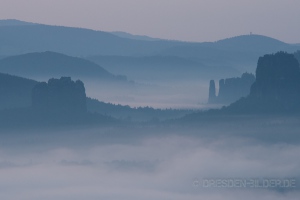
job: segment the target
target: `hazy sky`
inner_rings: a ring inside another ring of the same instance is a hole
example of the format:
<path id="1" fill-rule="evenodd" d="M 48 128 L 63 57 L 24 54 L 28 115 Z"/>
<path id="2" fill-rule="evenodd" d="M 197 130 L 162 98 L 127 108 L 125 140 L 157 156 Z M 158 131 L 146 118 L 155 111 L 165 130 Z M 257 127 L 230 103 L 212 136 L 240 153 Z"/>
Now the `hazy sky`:
<path id="1" fill-rule="evenodd" d="M 300 14 L 300 0 L 25 0 L 0 0 L 0 19 L 16 19 L 33 22 L 57 25 L 71 26 L 88 28 L 106 31 L 126 31 L 134 34 L 147 35 L 154 37 L 183 40 L 188 41 L 213 41 L 233 36 L 252 33 L 270 36 L 289 43 L 300 43 L 300 28 L 299 24 Z"/>

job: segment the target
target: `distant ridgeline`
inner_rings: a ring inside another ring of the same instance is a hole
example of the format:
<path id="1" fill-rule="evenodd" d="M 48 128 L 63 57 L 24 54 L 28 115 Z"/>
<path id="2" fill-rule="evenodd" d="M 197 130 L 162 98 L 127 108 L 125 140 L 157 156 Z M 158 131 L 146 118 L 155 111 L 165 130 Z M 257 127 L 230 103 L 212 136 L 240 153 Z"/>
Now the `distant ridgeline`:
<path id="1" fill-rule="evenodd" d="M 208 103 L 213 104 L 228 104 L 233 102 L 241 98 L 242 97 L 246 97 L 250 92 L 250 88 L 252 84 L 253 84 L 255 80 L 255 76 L 249 73 L 245 73 L 240 77 L 223 79 L 219 80 L 219 92 L 217 96 L 216 94 L 216 90 L 215 81 L 213 80 L 210 81 L 209 92 L 209 96 Z"/>
<path id="2" fill-rule="evenodd" d="M 241 99 L 234 103 L 224 109 L 232 112 L 249 113 L 275 113 L 286 112 L 291 113 L 300 111 L 300 70 L 299 63 L 295 55 L 282 52 L 277 52 L 279 53 L 264 56 L 259 58 L 256 71 L 256 80 L 251 87 L 251 91 L 249 96 Z"/>
<path id="3" fill-rule="evenodd" d="M 44 82 L 39 83 L 33 88 L 32 95 L 32 108 L 39 112 L 43 112 L 51 114 L 82 114 L 87 112 L 86 99 L 85 87 L 82 81 L 78 80 L 76 82 L 72 81 L 70 77 L 63 77 L 58 79 L 51 78 L 48 83 Z"/>

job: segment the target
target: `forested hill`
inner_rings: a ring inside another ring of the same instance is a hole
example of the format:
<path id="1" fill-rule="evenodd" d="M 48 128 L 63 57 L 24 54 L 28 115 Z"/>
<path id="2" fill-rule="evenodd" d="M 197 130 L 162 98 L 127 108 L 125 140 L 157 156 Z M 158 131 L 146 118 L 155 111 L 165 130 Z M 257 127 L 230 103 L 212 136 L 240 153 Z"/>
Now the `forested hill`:
<path id="1" fill-rule="evenodd" d="M 31 105 L 31 96 L 32 88 L 39 82 L 32 80 L 23 78 L 6 74 L 0 73 L 0 110 L 10 108 L 27 107 Z"/>
<path id="2" fill-rule="evenodd" d="M 5 73 L 16 75 L 18 76 L 36 79 L 40 77 L 48 79 L 54 77 L 68 76 L 73 77 L 77 79 L 85 77 L 90 78 L 101 80 L 116 80 L 121 78 L 126 79 L 126 77 L 118 77 L 112 74 L 97 64 L 87 60 L 81 58 L 64 55 L 59 53 L 52 52 L 46 51 L 48 52 L 34 53 L 30 53 L 16 56 L 12 56 L 4 58 L 0 60 L 0 72 Z"/>

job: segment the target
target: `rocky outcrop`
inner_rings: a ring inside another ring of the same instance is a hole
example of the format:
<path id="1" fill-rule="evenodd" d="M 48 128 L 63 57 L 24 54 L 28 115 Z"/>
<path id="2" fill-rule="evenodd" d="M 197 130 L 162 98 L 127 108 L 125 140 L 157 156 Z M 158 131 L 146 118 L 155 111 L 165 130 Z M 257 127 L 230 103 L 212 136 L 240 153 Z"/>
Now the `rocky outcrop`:
<path id="1" fill-rule="evenodd" d="M 251 96 L 257 99 L 282 102 L 284 104 L 290 103 L 298 98 L 300 93 L 300 71 L 299 64 L 296 58 L 292 54 L 288 54 L 283 52 L 278 53 L 264 56 L 259 58 L 257 67 L 256 72 L 256 81 L 253 85 L 251 89 Z"/>
<path id="2" fill-rule="evenodd" d="M 245 112 L 265 113 L 292 112 L 300 112 L 300 70 L 299 63 L 293 54 L 289 54 L 284 52 L 279 52 L 275 54 L 266 55 L 259 58 L 256 71 L 256 82 L 252 85 L 250 95 L 246 98 L 240 100 L 234 103 L 226 109 L 233 111 L 246 113 Z"/>
<path id="3" fill-rule="evenodd" d="M 219 80 L 219 92 L 217 96 L 215 92 L 214 92 L 215 96 L 213 96 L 213 91 L 216 91 L 214 82 L 212 79 L 210 82 L 209 94 L 209 98 L 208 103 L 228 104 L 233 102 L 241 98 L 241 97 L 245 97 L 249 95 L 251 86 L 254 82 L 256 77 L 252 74 L 248 73 L 244 73 L 241 77 L 224 79 Z"/>
<path id="4" fill-rule="evenodd" d="M 52 114 L 74 115 L 78 114 L 87 113 L 86 102 L 86 96 L 85 89 L 84 85 L 82 81 L 78 80 L 76 82 L 72 81 L 70 77 L 63 77 L 59 79 L 51 78 L 48 83 L 42 82 L 38 84 L 33 88 L 32 95 L 32 105 L 35 110 L 40 112 Z"/>
<path id="5" fill-rule="evenodd" d="M 209 103 L 213 103 L 216 102 L 217 98 L 216 93 L 215 81 L 213 80 L 210 81 L 209 90 Z"/>

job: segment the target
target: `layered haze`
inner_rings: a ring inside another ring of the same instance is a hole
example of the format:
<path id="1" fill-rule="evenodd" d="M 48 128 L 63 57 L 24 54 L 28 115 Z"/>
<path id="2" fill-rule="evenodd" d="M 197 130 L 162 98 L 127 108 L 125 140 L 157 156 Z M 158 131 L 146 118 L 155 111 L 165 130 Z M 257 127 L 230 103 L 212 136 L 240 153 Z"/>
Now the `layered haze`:
<path id="1" fill-rule="evenodd" d="M 277 139 L 269 141 L 262 135 L 245 134 L 250 131 L 233 125 L 227 131 L 223 131 L 223 125 L 218 123 L 218 127 L 214 126 L 209 126 L 205 128 L 161 127 L 139 127 L 91 128 L 62 130 L 6 132 L 1 132 L 1 142 L 0 179 L 1 190 L 0 197 L 7 200 L 22 199 L 36 200 L 41 199 L 57 200 L 64 199 L 97 199 L 101 198 L 118 199 L 195 199 L 203 198 L 210 199 L 251 199 L 256 198 L 265 200 L 274 199 L 297 199 L 299 195 L 299 188 L 298 184 L 300 173 L 299 169 L 300 165 L 298 157 L 299 148 L 299 136 L 293 136 L 293 131 L 281 132 L 276 129 L 278 118 L 264 120 L 253 132 L 268 135 L 289 135 L 294 138 L 292 142 Z M 275 188 L 271 187 L 261 188 L 221 188 L 205 187 L 203 180 L 212 178 L 217 179 L 289 179 L 295 180 L 297 184 L 296 188 Z M 282 123 L 282 127 L 295 127 L 294 131 L 298 130 L 295 120 L 291 118 L 287 121 Z M 258 121 L 246 122 L 241 122 L 247 127 L 253 126 Z"/>
<path id="2" fill-rule="evenodd" d="M 41 81 L 46 81 L 52 77 L 69 76 L 84 81 L 89 96 L 98 100 L 135 107 L 140 106 L 150 106 L 158 108 L 204 108 L 208 98 L 208 84 L 211 79 L 220 79 L 240 76 L 245 72 L 254 72 L 257 60 L 261 55 L 278 51 L 286 51 L 292 53 L 298 50 L 298 46 L 285 43 L 276 39 L 260 35 L 243 35 L 214 42 L 207 42 L 197 43 L 166 40 L 158 40 L 135 36 L 129 34 L 125 35 L 79 28 L 44 25 L 13 20 L 1 20 L 0 25 L 0 42 L 0 56 L 4 57 L 0 61 L 0 72 L 16 75 Z"/>
<path id="3" fill-rule="evenodd" d="M 300 0 L 251 0 L 186 0 L 59 0 L 1 0 L 0 13 L 0 200 L 159 200 L 254 200 L 298 200 L 300 195 L 300 65 L 299 14 Z"/>

